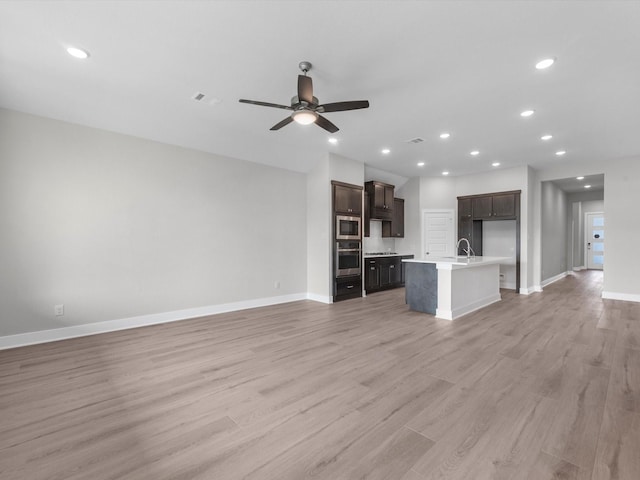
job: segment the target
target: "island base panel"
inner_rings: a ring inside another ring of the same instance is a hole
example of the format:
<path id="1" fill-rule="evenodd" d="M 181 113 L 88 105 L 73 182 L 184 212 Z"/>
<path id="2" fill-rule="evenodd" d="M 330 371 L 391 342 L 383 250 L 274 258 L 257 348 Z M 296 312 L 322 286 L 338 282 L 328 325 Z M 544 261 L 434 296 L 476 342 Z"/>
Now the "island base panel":
<path id="1" fill-rule="evenodd" d="M 435 264 L 413 263 L 406 263 L 405 300 L 411 310 L 432 314 L 436 314 L 436 310 L 438 305 L 438 272 Z"/>

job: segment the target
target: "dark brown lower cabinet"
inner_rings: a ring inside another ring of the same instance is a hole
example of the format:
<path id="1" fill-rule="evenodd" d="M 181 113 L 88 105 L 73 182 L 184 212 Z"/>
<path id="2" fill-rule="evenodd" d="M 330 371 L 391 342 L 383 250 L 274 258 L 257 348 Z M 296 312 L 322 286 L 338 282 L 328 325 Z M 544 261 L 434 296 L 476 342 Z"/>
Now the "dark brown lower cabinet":
<path id="1" fill-rule="evenodd" d="M 403 256 L 392 256 L 370 257 L 366 258 L 364 262 L 365 274 L 365 290 L 367 293 L 394 288 L 403 287 L 405 282 L 404 277 L 405 266 L 402 262 L 402 259 L 414 258 L 412 254 Z"/>
<path id="2" fill-rule="evenodd" d="M 360 297 L 362 296 L 362 284 L 361 275 L 354 275 L 352 276 L 335 278 L 334 301 L 337 301 Z"/>

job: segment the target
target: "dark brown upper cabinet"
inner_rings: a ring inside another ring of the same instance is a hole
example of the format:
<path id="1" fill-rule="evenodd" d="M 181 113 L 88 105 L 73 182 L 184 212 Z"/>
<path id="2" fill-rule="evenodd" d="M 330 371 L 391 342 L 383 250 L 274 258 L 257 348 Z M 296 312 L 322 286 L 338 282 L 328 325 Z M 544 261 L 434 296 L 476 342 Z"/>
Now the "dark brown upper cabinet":
<path id="1" fill-rule="evenodd" d="M 493 195 L 493 214 L 494 218 L 515 218 L 517 214 L 516 211 L 516 199 L 515 194 L 505 194 Z"/>
<path id="2" fill-rule="evenodd" d="M 356 216 L 360 216 L 362 212 L 362 187 L 352 186 L 345 184 L 334 183 L 334 209 L 336 214 L 344 214 Z"/>
<path id="3" fill-rule="evenodd" d="M 370 237 L 370 204 L 369 195 L 365 190 L 364 195 L 364 199 L 363 228 L 363 237 Z"/>
<path id="4" fill-rule="evenodd" d="M 480 196 L 472 198 L 472 215 L 473 219 L 478 220 L 509 219 L 516 218 L 516 201 L 514 192 L 513 193 L 499 194 Z"/>
<path id="5" fill-rule="evenodd" d="M 374 181 L 365 182 L 365 191 L 369 194 L 370 202 L 370 211 L 371 219 L 384 220 L 391 220 L 392 218 L 394 203 L 394 186 L 380 182 Z"/>
<path id="6" fill-rule="evenodd" d="M 470 220 L 472 217 L 472 203 L 471 198 L 465 198 L 459 200 L 458 205 L 458 211 L 459 219 L 469 218 Z"/>
<path id="7" fill-rule="evenodd" d="M 394 207 L 391 221 L 384 221 L 382 227 L 382 237 L 404 238 L 404 199 L 394 198 Z"/>

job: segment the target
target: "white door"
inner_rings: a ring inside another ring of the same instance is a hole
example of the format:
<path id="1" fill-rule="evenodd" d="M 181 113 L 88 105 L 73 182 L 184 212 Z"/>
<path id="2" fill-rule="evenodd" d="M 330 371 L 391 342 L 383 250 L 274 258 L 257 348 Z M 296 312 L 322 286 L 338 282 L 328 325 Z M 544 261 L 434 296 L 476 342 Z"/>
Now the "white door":
<path id="1" fill-rule="evenodd" d="M 454 217 L 453 210 L 445 211 L 423 211 L 423 247 L 422 254 L 424 258 L 429 257 L 453 256 L 454 252 L 454 226 L 453 219 Z"/>
<path id="2" fill-rule="evenodd" d="M 603 269 L 604 259 L 604 239 L 605 235 L 604 220 L 604 214 L 599 212 L 597 213 L 586 213 L 586 230 L 585 236 L 586 240 L 586 253 L 587 259 L 586 263 L 588 269 Z"/>

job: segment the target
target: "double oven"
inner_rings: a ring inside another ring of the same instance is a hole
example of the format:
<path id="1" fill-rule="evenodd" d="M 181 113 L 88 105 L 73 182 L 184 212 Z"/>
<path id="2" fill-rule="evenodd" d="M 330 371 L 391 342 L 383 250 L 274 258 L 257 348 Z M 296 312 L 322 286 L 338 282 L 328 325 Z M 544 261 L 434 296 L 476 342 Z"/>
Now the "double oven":
<path id="1" fill-rule="evenodd" d="M 362 258 L 361 244 L 360 241 L 344 240 L 338 240 L 336 243 L 336 278 L 347 277 L 347 276 L 360 275 L 362 270 L 361 264 Z"/>
<path id="2" fill-rule="evenodd" d="M 360 275 L 362 270 L 361 225 L 361 217 L 357 217 L 340 215 L 336 215 L 336 241 L 335 266 L 336 278 Z"/>

